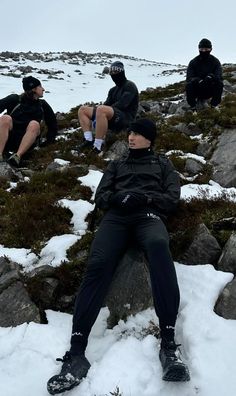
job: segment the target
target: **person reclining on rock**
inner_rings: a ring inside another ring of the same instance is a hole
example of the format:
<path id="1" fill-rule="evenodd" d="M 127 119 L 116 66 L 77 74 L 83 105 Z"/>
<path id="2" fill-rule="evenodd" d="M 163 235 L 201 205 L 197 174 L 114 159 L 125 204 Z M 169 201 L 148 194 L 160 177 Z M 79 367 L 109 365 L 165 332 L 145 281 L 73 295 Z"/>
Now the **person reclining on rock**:
<path id="1" fill-rule="evenodd" d="M 180 296 L 176 273 L 169 247 L 169 236 L 163 221 L 171 213 L 175 210 L 180 196 L 180 185 L 179 176 L 168 157 L 154 154 L 152 146 L 156 137 L 156 125 L 149 119 L 140 119 L 130 125 L 128 138 L 129 148 L 128 155 L 118 160 L 111 161 L 106 169 L 97 189 L 95 197 L 96 206 L 106 212 L 101 222 L 92 244 L 85 276 L 76 299 L 73 321 L 70 350 L 64 355 L 61 372 L 49 379 L 47 386 L 48 392 L 53 395 L 74 388 L 87 375 L 90 365 L 85 355 L 89 334 L 103 304 L 119 261 L 129 245 L 131 239 L 136 241 L 145 253 L 149 264 L 154 306 L 159 322 L 161 334 L 161 347 L 159 356 L 163 369 L 163 380 L 170 381 L 186 381 L 190 380 L 188 368 L 180 359 L 178 347 L 175 342 L 175 325 L 179 307 Z"/>
<path id="2" fill-rule="evenodd" d="M 194 111 L 203 107 L 204 107 L 204 101 L 211 98 L 210 103 L 211 107 L 216 107 L 221 101 L 221 99 L 223 88 L 222 68 L 220 62 L 217 58 L 210 54 L 212 50 L 212 44 L 208 39 L 204 38 L 199 43 L 199 55 L 192 59 L 189 64 L 187 68 L 186 85 L 186 96 L 187 102 L 192 110 Z"/>
<path id="3" fill-rule="evenodd" d="M 57 131 L 57 122 L 56 117 L 51 107 L 46 101 L 42 99 L 44 91 L 40 81 L 37 78 L 30 76 L 23 78 L 22 82 L 24 91 L 21 95 L 13 94 L 6 96 L 0 100 L 0 113 L 7 109 L 7 113 L 0 117 L 0 162 L 4 161 L 3 153 L 6 151 L 13 151 L 14 153 L 9 157 L 8 162 L 11 166 L 19 167 L 23 155 L 33 146 L 40 134 L 40 124 L 43 119 L 47 127 L 46 145 L 54 142 Z"/>
<path id="4" fill-rule="evenodd" d="M 86 106 L 81 106 L 78 113 L 79 121 L 84 134 L 84 142 L 76 148 L 80 152 L 82 152 L 86 149 L 92 149 L 97 155 L 102 151 L 102 147 L 108 128 L 115 132 L 118 132 L 128 127 L 129 124 L 136 118 L 137 110 L 138 110 L 139 96 L 138 90 L 135 84 L 131 81 L 127 80 L 125 73 L 124 66 L 122 62 L 117 61 L 112 63 L 109 69 L 109 73 L 115 84 L 115 86 L 109 90 L 108 96 L 103 105 L 100 105 L 96 107 Z M 96 119 L 95 134 L 95 140 L 93 140 L 92 125 Z"/>

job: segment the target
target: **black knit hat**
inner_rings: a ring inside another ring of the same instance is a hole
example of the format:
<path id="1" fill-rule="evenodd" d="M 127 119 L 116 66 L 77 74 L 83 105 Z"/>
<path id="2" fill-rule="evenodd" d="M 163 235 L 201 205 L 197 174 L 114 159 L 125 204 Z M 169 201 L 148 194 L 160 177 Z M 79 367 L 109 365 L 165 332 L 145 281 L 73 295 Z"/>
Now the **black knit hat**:
<path id="1" fill-rule="evenodd" d="M 201 48 L 207 48 L 212 49 L 212 45 L 211 41 L 205 38 L 203 38 L 199 43 L 198 47 Z"/>
<path id="2" fill-rule="evenodd" d="M 41 85 L 41 81 L 36 78 L 32 76 L 27 76 L 29 77 L 24 77 L 22 81 L 22 83 L 24 91 L 28 91 Z"/>
<path id="3" fill-rule="evenodd" d="M 124 65 L 123 63 L 119 61 L 116 61 L 112 63 L 109 69 L 109 71 L 110 75 L 114 74 L 118 74 L 119 73 L 124 72 Z"/>
<path id="4" fill-rule="evenodd" d="M 149 119 L 141 118 L 132 123 L 131 124 L 128 130 L 130 132 L 132 131 L 137 133 L 143 136 L 147 139 L 150 140 L 151 144 L 153 144 L 157 136 L 157 131 L 155 123 L 151 120 Z"/>

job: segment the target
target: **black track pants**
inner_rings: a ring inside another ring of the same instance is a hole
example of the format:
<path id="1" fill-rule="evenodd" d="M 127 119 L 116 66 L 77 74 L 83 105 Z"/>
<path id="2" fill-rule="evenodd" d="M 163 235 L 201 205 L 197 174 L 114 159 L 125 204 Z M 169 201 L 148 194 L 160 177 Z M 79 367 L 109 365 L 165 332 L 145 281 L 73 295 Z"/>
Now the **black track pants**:
<path id="1" fill-rule="evenodd" d="M 222 82 L 218 81 L 211 82 L 207 83 L 205 82 L 201 84 L 198 83 L 198 81 L 194 81 L 189 83 L 186 85 L 186 97 L 187 101 L 191 108 L 196 106 L 196 101 L 198 98 L 201 99 L 207 99 L 212 98 L 211 100 L 211 104 L 212 106 L 216 106 L 221 102 L 221 98 L 223 89 L 223 85 Z"/>
<path id="2" fill-rule="evenodd" d="M 126 251 L 131 236 L 144 251 L 148 260 L 153 296 L 155 310 L 157 314 L 163 335 L 166 328 L 174 328 L 179 306 L 179 291 L 175 269 L 169 249 L 169 237 L 165 226 L 159 217 L 151 212 L 130 214 L 125 216 L 121 216 L 111 211 L 106 214 L 103 219 L 97 232 L 91 248 L 87 270 L 76 300 L 73 320 L 73 324 L 71 342 L 71 352 L 75 354 L 83 352 L 86 348 L 89 334 L 102 306 L 119 260 Z"/>

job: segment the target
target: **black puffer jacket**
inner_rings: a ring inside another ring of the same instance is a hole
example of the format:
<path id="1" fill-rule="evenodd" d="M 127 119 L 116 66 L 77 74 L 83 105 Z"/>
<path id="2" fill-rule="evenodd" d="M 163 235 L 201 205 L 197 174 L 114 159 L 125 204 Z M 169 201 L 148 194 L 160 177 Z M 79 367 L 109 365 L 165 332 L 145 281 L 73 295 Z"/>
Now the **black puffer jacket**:
<path id="1" fill-rule="evenodd" d="M 187 68 L 187 75 L 186 80 L 188 84 L 190 82 L 197 78 L 202 79 L 203 79 L 208 75 L 210 74 L 214 76 L 215 80 L 222 82 L 222 69 L 220 61 L 217 58 L 210 54 L 208 58 L 206 59 L 202 59 L 200 55 L 196 56 L 195 58 L 191 60 Z"/>
<path id="2" fill-rule="evenodd" d="M 14 127 L 26 128 L 30 121 L 34 120 L 40 122 L 44 120 L 47 127 L 47 142 L 53 142 L 57 133 L 57 122 L 56 117 L 52 109 L 48 103 L 44 99 L 33 100 L 28 98 L 24 95 L 11 94 L 0 100 L 0 113 L 7 109 L 7 114 L 12 116 Z"/>
<path id="3" fill-rule="evenodd" d="M 109 90 L 107 99 L 104 104 L 120 110 L 126 114 L 128 120 L 133 121 L 135 118 L 137 113 L 139 100 L 139 95 L 138 90 L 135 84 L 131 81 L 124 79 L 124 84 L 117 86 L 115 86 Z"/>
<path id="4" fill-rule="evenodd" d="M 134 158 L 132 152 L 126 157 L 122 159 L 110 162 L 101 180 L 96 192 L 95 199 L 97 207 L 104 209 L 109 209 L 112 195 L 118 191 L 122 191 L 137 192 L 145 195 L 151 200 L 149 207 L 162 217 L 166 217 L 175 209 L 180 197 L 180 186 L 179 175 L 168 158 L 162 155 L 157 155 L 150 151 L 146 150 L 145 154 L 139 158 Z"/>

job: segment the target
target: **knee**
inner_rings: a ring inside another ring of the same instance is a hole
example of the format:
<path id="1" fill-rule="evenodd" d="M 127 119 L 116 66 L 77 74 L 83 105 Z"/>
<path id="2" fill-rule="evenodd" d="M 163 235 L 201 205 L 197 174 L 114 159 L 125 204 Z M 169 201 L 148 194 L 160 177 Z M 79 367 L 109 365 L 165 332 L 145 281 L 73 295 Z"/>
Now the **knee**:
<path id="1" fill-rule="evenodd" d="M 79 120 L 83 115 L 84 117 L 84 115 L 89 117 L 90 109 L 90 108 L 91 107 L 87 106 L 82 105 L 79 109 L 78 112 L 78 116 Z"/>
<path id="2" fill-rule="evenodd" d="M 150 240 L 148 242 L 148 247 L 150 250 L 154 250 L 163 251 L 169 250 L 169 242 L 166 238 L 162 237 L 153 237 L 155 238 L 150 238 Z"/>
<path id="3" fill-rule="evenodd" d="M 28 124 L 27 131 L 28 131 L 36 136 L 36 137 L 39 136 L 40 132 L 40 123 L 34 120 L 33 120 Z"/>
<path id="4" fill-rule="evenodd" d="M 2 126 L 6 126 L 10 128 L 12 128 L 12 120 L 11 116 L 7 115 L 4 115 L 0 117 L 0 125 Z"/>
<path id="5" fill-rule="evenodd" d="M 96 110 L 96 118 L 99 118 L 101 116 L 105 116 L 103 115 L 107 116 L 107 110 L 108 106 L 103 105 L 99 105 Z"/>

